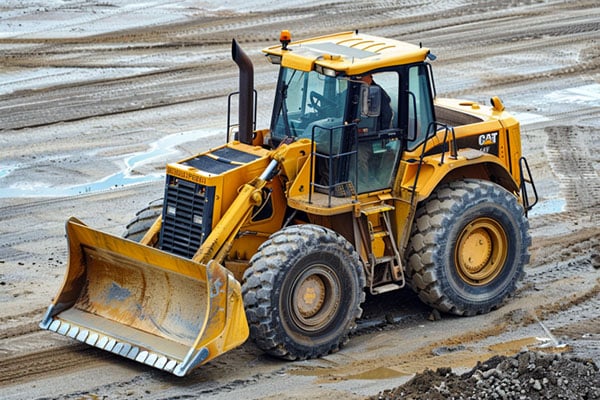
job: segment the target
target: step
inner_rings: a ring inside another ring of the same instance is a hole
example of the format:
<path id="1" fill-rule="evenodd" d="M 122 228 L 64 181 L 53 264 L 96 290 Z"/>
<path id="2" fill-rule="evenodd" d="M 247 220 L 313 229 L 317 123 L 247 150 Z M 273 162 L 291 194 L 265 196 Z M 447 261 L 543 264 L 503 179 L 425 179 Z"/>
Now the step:
<path id="1" fill-rule="evenodd" d="M 361 209 L 361 213 L 367 216 L 377 214 L 379 214 L 393 210 L 394 210 L 395 207 L 391 205 L 383 203 L 385 204 L 382 204 L 370 205 L 366 207 Z"/>
<path id="2" fill-rule="evenodd" d="M 375 294 L 380 294 L 400 289 L 404 286 L 402 286 L 394 283 L 390 283 L 372 289 L 372 293 Z"/>

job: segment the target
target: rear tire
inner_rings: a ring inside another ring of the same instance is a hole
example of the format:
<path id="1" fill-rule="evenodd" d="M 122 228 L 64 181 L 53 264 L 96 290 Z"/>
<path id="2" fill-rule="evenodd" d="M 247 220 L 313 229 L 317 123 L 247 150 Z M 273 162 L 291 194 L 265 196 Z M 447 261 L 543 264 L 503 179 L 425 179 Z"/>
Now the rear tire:
<path id="1" fill-rule="evenodd" d="M 126 225 L 126 229 L 122 236 L 122 237 L 136 242 L 140 241 L 151 226 L 162 213 L 163 205 L 163 199 L 161 198 L 149 203 L 147 207 L 137 212 L 135 217 Z"/>
<path id="2" fill-rule="evenodd" d="M 285 228 L 274 234 L 258 249 L 244 275 L 242 290 L 251 337 L 258 347 L 269 354 L 288 360 L 300 360 L 322 356 L 336 351 L 348 341 L 349 334 L 356 325 L 355 321 L 362 313 L 361 304 L 366 296 L 363 290 L 365 283 L 364 271 L 357 253 L 346 239 L 331 230 L 315 225 L 299 225 Z"/>
<path id="3" fill-rule="evenodd" d="M 413 288 L 423 302 L 441 311 L 467 316 L 485 313 L 500 306 L 504 299 L 515 291 L 517 282 L 523 276 L 523 268 L 529 261 L 528 248 L 531 242 L 528 230 L 528 223 L 522 207 L 513 195 L 498 185 L 487 181 L 467 179 L 449 183 L 439 187 L 417 211 L 409 245 L 407 271 Z"/>

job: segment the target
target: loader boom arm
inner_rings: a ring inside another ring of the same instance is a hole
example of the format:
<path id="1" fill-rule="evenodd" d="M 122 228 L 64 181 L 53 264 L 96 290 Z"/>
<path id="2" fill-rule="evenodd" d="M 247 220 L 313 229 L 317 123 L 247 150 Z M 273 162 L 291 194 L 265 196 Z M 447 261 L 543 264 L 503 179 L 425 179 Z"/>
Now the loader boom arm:
<path id="1" fill-rule="evenodd" d="M 239 191 L 238 195 L 223 216 L 219 222 L 195 254 L 192 260 L 202 264 L 206 264 L 210 261 L 213 260 L 221 264 L 228 253 L 234 240 L 240 229 L 250 216 L 254 207 L 261 204 L 263 197 L 261 192 L 267 182 L 272 178 L 278 164 L 277 160 L 273 159 L 263 173 L 258 177 L 242 186 Z"/>

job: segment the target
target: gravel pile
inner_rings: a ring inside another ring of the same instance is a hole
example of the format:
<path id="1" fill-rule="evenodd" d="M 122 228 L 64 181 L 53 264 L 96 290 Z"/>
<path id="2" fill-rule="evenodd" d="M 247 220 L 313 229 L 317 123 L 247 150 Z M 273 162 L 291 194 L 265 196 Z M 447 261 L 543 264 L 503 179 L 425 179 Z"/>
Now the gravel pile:
<path id="1" fill-rule="evenodd" d="M 477 366 L 465 374 L 457 375 L 448 368 L 440 368 L 435 371 L 426 370 L 398 388 L 381 392 L 378 396 L 372 396 L 370 400 L 406 399 L 419 400 L 466 400 L 473 399 L 532 400 L 541 399 L 600 400 L 600 370 L 592 361 L 575 358 L 560 354 L 550 354 L 526 351 L 512 357 L 495 356 Z"/>

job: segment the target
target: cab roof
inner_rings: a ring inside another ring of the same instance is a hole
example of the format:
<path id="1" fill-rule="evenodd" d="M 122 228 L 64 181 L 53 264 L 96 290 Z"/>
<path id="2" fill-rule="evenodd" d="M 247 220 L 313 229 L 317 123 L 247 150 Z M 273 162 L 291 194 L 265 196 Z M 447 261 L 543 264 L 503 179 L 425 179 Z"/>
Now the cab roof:
<path id="1" fill-rule="evenodd" d="M 263 50 L 273 63 L 279 63 L 283 66 L 304 71 L 328 69 L 336 71 L 336 74 L 351 76 L 359 75 L 375 69 L 419 62 L 423 62 L 429 53 L 429 49 L 396 40 L 354 32 L 344 32 L 289 43 L 286 50 L 283 45 L 268 47 Z"/>

